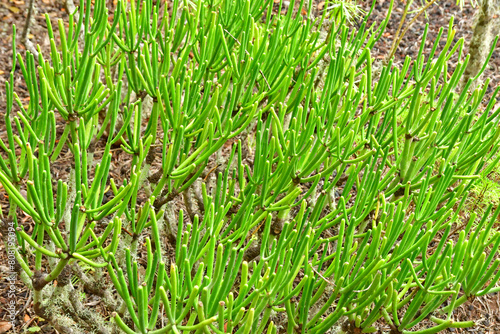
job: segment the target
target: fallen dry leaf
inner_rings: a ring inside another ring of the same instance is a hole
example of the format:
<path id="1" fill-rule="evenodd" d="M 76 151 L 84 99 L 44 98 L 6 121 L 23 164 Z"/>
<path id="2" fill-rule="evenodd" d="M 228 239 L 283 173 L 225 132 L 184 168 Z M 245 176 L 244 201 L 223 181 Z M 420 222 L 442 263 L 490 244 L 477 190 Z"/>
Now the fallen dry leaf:
<path id="1" fill-rule="evenodd" d="M 0 321 L 0 334 L 6 333 L 6 332 L 12 328 L 12 324 L 9 322 L 4 321 Z"/>
<path id="2" fill-rule="evenodd" d="M 20 12 L 20 9 L 14 6 L 10 6 L 8 7 L 10 11 L 16 14 Z"/>
<path id="3" fill-rule="evenodd" d="M 317 9 L 320 11 L 323 10 L 325 3 L 323 0 L 322 2 L 321 2 L 317 5 Z"/>

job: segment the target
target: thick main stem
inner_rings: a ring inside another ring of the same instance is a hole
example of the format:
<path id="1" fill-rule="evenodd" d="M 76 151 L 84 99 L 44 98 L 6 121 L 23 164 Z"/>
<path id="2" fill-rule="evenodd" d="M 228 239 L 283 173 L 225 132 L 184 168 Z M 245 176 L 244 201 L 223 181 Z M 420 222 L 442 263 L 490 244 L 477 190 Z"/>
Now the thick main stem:
<path id="1" fill-rule="evenodd" d="M 469 54 L 470 58 L 461 81 L 461 87 L 463 90 L 469 79 L 475 78 L 481 70 L 489 54 L 494 36 L 498 34 L 499 30 L 498 25 L 495 21 L 495 14 L 499 13 L 500 5 L 500 0 L 483 0 L 477 11 L 476 20 L 469 46 Z"/>

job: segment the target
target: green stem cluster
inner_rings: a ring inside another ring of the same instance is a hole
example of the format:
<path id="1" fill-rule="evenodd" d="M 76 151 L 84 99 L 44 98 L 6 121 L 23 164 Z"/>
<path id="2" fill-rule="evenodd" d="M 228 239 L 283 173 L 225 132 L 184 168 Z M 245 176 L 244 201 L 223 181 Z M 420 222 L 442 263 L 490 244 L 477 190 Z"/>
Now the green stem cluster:
<path id="1" fill-rule="evenodd" d="M 370 52 L 390 20 L 368 26 L 369 13 L 357 29 L 325 12 L 313 19 L 311 6 L 300 0 L 297 13 L 280 1 L 277 15 L 272 0 L 174 1 L 171 13 L 160 1 L 119 1 L 111 16 L 103 0 L 87 1 L 77 16 L 70 14 L 68 29 L 59 19 L 57 39 L 47 16 L 51 52 L 47 59 L 39 49 L 39 56 L 13 57 L 19 65 L 30 94 L 30 104 L 25 108 L 14 90 L 14 71 L 7 85 L 7 141 L 0 140 L 7 157 L 0 159 L 0 181 L 9 198 L 18 241 L 17 258 L 23 271 L 33 280 L 39 305 L 46 315 L 51 301 L 46 288 L 74 265 L 89 269 L 98 277 L 109 275 L 107 290 L 118 295 L 110 324 L 126 333 L 277 333 L 279 312 L 285 314 L 287 333 L 324 333 L 343 321 L 365 333 L 376 332 L 381 320 L 398 333 L 436 333 L 446 328 L 472 326 L 473 322 L 454 322 L 452 312 L 469 298 L 498 291 L 500 233 L 492 228 L 500 210 L 490 208 L 478 221 L 474 214 L 456 239 L 452 226 L 461 223 L 460 211 L 475 179 L 494 168 L 499 159 L 499 110 L 493 110 L 497 88 L 486 108 L 482 108 L 487 86 L 455 92 L 469 57 L 462 57 L 463 39 L 455 43 L 452 19 L 444 47 L 439 47 L 444 30 L 440 31 L 430 54 L 423 54 L 427 28 L 416 60 L 407 59 L 399 69 L 390 62 L 377 73 Z M 54 178 L 54 166 L 63 151 L 72 157 L 74 183 Z M 129 173 L 120 181 L 112 178 L 116 148 L 130 157 Z M 36 226 L 30 233 L 24 232 L 15 208 L 30 216 Z M 419 332 L 410 330 L 429 316 L 436 326 Z M 48 257 L 53 265 L 41 279 L 39 274 Z M 175 254 L 166 252 L 165 226 Z M 459 63 L 450 70 L 449 60 L 458 53 Z M 330 20 L 330 30 L 325 37 L 321 28 Z"/>

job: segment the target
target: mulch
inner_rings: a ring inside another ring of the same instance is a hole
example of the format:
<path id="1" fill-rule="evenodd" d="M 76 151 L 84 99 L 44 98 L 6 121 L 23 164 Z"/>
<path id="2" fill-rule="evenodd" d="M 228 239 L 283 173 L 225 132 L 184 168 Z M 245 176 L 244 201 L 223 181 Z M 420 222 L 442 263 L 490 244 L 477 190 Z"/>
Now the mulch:
<path id="1" fill-rule="evenodd" d="M 427 14 L 419 18 L 404 37 L 394 57 L 394 65 L 400 65 L 408 55 L 414 59 L 418 52 L 425 24 L 430 26 L 425 44 L 426 52 L 431 49 L 440 27 L 445 27 L 445 37 L 450 18 L 454 16 L 454 25 L 457 31 L 455 39 L 465 38 L 465 52 L 472 33 L 475 9 L 468 2 L 463 9 L 456 5 L 455 0 L 443 0 L 429 8 Z M 4 117 L 6 105 L 4 88 L 12 66 L 12 24 L 16 25 L 19 38 L 25 22 L 27 10 L 27 1 L 19 0 L 0 0 L 0 137 L 5 137 Z M 489 296 L 469 301 L 455 312 L 455 320 L 475 320 L 477 327 L 466 329 L 448 329 L 448 333 L 468 333 L 487 334 L 500 333 L 500 294 L 494 294 Z M 56 26 L 56 20 L 60 18 L 67 21 L 68 16 L 61 1 L 47 0 L 39 0 L 35 2 L 37 8 L 31 28 L 30 38 L 35 45 L 39 44 L 43 52 L 47 55 L 50 46 L 46 31 L 47 27 L 44 14 L 49 13 L 53 26 Z M 55 331 L 41 319 L 37 318 L 32 309 L 30 292 L 18 281 L 16 287 L 17 311 L 15 333 L 21 333 L 31 327 L 33 331 L 44 333 L 54 333 Z M 389 51 L 403 11 L 404 2 L 396 0 L 394 11 L 385 33 L 372 52 L 376 59 L 383 59 Z M 7 265 L 7 258 L 3 243 L 0 243 L 0 334 L 4 333 L 2 325 L 9 315 L 5 306 L 9 300 L 7 293 L 9 285 L 6 279 Z M 500 49 L 496 49 L 483 77 L 491 79 L 487 93 L 491 93 L 500 82 Z M 378 0 L 369 22 L 380 22 L 385 19 L 390 0 Z M 15 90 L 22 100 L 29 97 L 19 71 L 16 71 Z M 117 174 L 120 174 L 120 166 L 124 164 L 125 157 L 116 151 L 113 162 Z M 0 204 L 4 215 L 8 209 L 8 201 L 0 187 Z M 65 161 L 63 156 L 57 164 L 57 169 L 64 173 L 70 160 Z M 366 0 L 358 2 L 363 9 L 368 10 L 372 1 Z M 18 37 L 17 50 L 24 55 L 25 47 L 20 43 Z M 321 8 L 325 2 L 316 0 L 314 4 Z M 450 66 L 450 72 L 456 64 L 456 58 Z M 429 325 L 424 322 L 421 326 L 422 329 Z M 422 1 L 414 1 L 417 6 Z M 7 331 L 14 333 L 14 328 Z M 445 45 L 443 40 L 439 46 Z"/>

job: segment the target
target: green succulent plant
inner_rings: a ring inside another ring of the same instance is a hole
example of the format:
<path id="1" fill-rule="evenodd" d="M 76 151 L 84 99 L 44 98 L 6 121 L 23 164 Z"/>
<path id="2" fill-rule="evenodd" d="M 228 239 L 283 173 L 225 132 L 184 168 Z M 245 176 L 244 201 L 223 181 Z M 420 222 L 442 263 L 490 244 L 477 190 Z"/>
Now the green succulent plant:
<path id="1" fill-rule="evenodd" d="M 463 41 L 454 42 L 453 19 L 444 38 L 441 29 L 430 54 L 424 54 L 427 26 L 418 55 L 397 68 L 391 62 L 378 68 L 370 53 L 389 21 L 368 25 L 369 11 L 357 28 L 344 18 L 332 25 L 327 11 L 314 18 L 311 3 L 303 0 L 285 8 L 282 1 L 262 0 L 174 1 L 169 8 L 165 2 L 119 0 L 112 14 L 103 0 L 89 1 L 70 17 L 68 27 L 59 19 L 57 34 L 46 16 L 51 52 L 13 56 L 29 89 L 29 105 L 24 107 L 14 89 L 15 74 L 12 70 L 7 87 L 6 137 L 0 144 L 6 155 L 0 161 L 0 181 L 11 203 L 3 226 L 16 233 L 18 243 L 13 248 L 24 283 L 33 291 L 34 311 L 63 333 L 325 333 L 335 330 L 375 332 L 385 323 L 395 333 L 436 333 L 446 328 L 474 326 L 473 321 L 455 321 L 454 311 L 469 298 L 498 291 L 500 233 L 493 228 L 500 209 L 489 207 L 478 217 L 474 213 L 465 223 L 460 213 L 476 180 L 492 171 L 499 162 L 499 109 L 493 110 L 497 88 L 487 107 L 482 109 L 488 82 L 472 91 L 457 88 L 469 57 L 462 55 Z M 107 315 L 81 303 L 75 284 L 85 289 L 85 295 L 101 297 Z M 62 154 L 72 159 L 71 171 L 64 181 L 53 172 Z M 129 157 L 122 177 L 117 177 L 114 155 L 118 152 Z M 28 214 L 35 228 L 27 233 L 18 217 Z M 435 324 L 428 329 L 412 330 L 427 317 Z M 451 70 L 449 60 L 458 53 L 458 64 Z"/>

